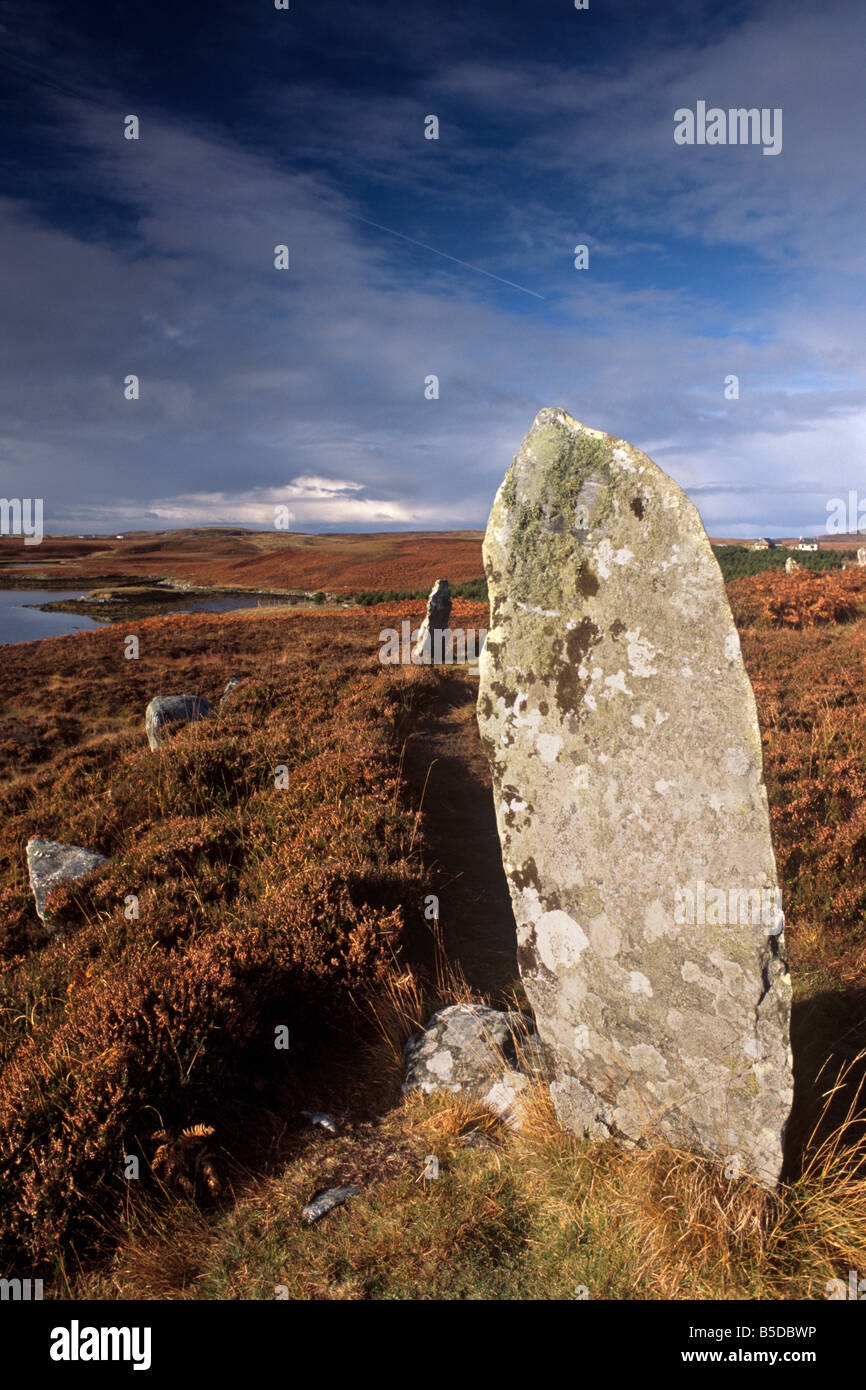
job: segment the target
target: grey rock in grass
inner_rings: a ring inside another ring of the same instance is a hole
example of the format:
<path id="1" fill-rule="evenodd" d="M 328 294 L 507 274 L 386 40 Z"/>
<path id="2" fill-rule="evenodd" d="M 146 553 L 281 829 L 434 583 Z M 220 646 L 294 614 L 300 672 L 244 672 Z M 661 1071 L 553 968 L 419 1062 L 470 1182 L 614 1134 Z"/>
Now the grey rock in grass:
<path id="1" fill-rule="evenodd" d="M 520 1013 L 495 1010 L 485 1005 L 472 1003 L 449 1006 L 433 1015 L 424 1031 L 411 1037 L 405 1046 L 406 1070 L 403 1091 L 419 1090 L 426 1094 L 441 1091 L 464 1093 L 498 1115 L 511 1127 L 519 1127 L 519 1096 L 528 1086 L 530 1078 L 544 1072 L 544 1055 L 540 1040 Z"/>
<path id="2" fill-rule="evenodd" d="M 630 444 L 580 424 L 561 409 L 542 409 L 495 498 L 483 552 L 491 600 L 491 627 L 481 661 L 478 721 L 492 771 L 498 829 L 517 927 L 520 973 L 553 1069 L 552 1096 L 562 1124 L 582 1135 L 644 1143 L 661 1140 L 724 1160 L 729 1173 L 748 1172 L 767 1185 L 777 1182 L 792 1094 L 789 1030 L 791 995 L 755 703 L 717 563 L 694 505 L 651 460 Z"/>
<path id="3" fill-rule="evenodd" d="M 221 712 L 224 706 L 230 699 L 234 691 L 241 683 L 241 679 L 236 677 L 231 677 L 227 683 L 220 700 L 218 708 Z"/>
<path id="4" fill-rule="evenodd" d="M 338 1206 L 344 1204 L 351 1196 L 360 1195 L 362 1189 L 355 1186 L 344 1186 L 326 1190 L 304 1207 L 302 1213 L 306 1221 L 311 1224 L 320 1219 Z"/>
<path id="5" fill-rule="evenodd" d="M 164 741 L 163 732 L 167 726 L 197 721 L 207 717 L 215 712 L 214 706 L 204 697 L 188 694 L 180 695 L 163 695 L 154 697 L 147 706 L 145 718 L 147 738 L 152 751 L 156 751 Z"/>
<path id="6" fill-rule="evenodd" d="M 450 587 L 447 580 L 440 579 L 435 582 L 428 598 L 426 615 L 419 629 L 412 656 L 415 663 L 439 663 L 446 659 L 449 651 L 449 640 L 447 636 L 452 606 Z"/>
<path id="7" fill-rule="evenodd" d="M 52 925 L 46 914 L 46 904 L 50 893 L 62 883 L 83 879 L 109 862 L 109 858 L 82 847 L 67 845 L 34 837 L 27 842 L 26 851 L 30 885 L 34 896 L 38 917 L 48 926 Z"/>
<path id="8" fill-rule="evenodd" d="M 321 1127 L 330 1133 L 336 1135 L 338 1132 L 338 1126 L 331 1116 L 324 1112 L 313 1112 L 306 1110 L 301 1110 L 301 1114 L 310 1121 L 312 1125 Z"/>

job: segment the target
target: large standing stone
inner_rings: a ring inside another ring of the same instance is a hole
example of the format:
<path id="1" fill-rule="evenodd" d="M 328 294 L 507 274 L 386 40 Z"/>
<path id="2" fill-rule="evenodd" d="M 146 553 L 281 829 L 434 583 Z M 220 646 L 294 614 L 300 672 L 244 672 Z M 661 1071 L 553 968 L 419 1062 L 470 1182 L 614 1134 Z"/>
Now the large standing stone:
<path id="1" fill-rule="evenodd" d="M 30 883 L 38 915 L 45 925 L 52 926 L 46 912 L 48 896 L 61 883 L 83 879 L 110 861 L 106 857 L 82 847 L 49 841 L 34 837 L 27 842 L 26 851 Z"/>
<path id="2" fill-rule="evenodd" d="M 162 730 L 168 725 L 198 721 L 216 712 L 213 705 L 206 698 L 195 695 L 183 694 L 154 697 L 148 704 L 145 715 L 146 733 L 151 750 L 156 751 L 164 741 Z"/>
<path id="3" fill-rule="evenodd" d="M 727 1159 L 729 1173 L 750 1172 L 768 1184 L 777 1181 L 792 1093 L 789 1041 L 790 992 L 755 704 L 719 570 L 697 512 L 675 483 L 633 446 L 579 424 L 560 408 L 541 411 L 496 496 L 483 550 L 491 600 L 491 628 L 481 660 L 479 723 L 493 774 L 499 835 L 515 913 L 521 974 L 553 1069 L 552 1095 L 562 1123 L 581 1134 L 640 1142 L 658 1138 Z"/>
<path id="4" fill-rule="evenodd" d="M 450 587 L 447 580 L 440 579 L 435 582 L 428 598 L 426 615 L 418 631 L 418 635 L 413 652 L 413 662 L 418 663 L 442 662 L 450 652 L 447 635 L 452 605 Z"/>

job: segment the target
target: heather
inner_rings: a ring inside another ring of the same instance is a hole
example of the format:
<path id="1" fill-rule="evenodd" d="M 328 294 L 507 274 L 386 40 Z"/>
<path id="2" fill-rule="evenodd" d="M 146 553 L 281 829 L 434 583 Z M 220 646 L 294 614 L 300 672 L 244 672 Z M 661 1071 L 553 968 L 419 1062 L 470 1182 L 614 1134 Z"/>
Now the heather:
<path id="1" fill-rule="evenodd" d="M 350 595 L 360 590 L 427 593 L 437 578 L 445 574 L 453 583 L 484 582 L 480 532 L 469 531 L 446 533 L 314 534 L 213 527 L 204 529 L 130 533 L 122 538 L 98 537 L 87 540 L 46 535 L 37 553 L 18 537 L 0 536 L 0 564 L 60 561 L 43 571 L 49 582 L 72 588 L 80 584 L 92 588 L 125 582 L 148 583 L 157 578 L 189 584 L 256 590 L 322 591 Z M 22 581 L 10 569 L 5 580 Z"/>
<path id="2" fill-rule="evenodd" d="M 141 625 L 142 659 L 126 662 L 118 629 L 10 650 L 2 671 L 4 784 L 0 798 L 3 848 L 0 1133 L 3 1256 L 43 1261 L 80 1238 L 122 1201 L 124 1159 L 137 1155 L 146 1171 L 157 1147 L 150 1136 L 207 1122 L 256 1084 L 264 1091 L 280 1059 L 274 1032 L 281 1025 L 307 1044 L 324 1020 L 353 1010 L 352 994 L 377 982 L 398 950 L 417 871 L 407 850 L 413 826 L 400 794 L 396 762 L 400 723 L 423 690 L 425 672 L 394 680 L 375 657 L 375 620 L 344 625 L 337 641 L 326 619 L 243 618 L 152 621 Z M 49 935 L 37 928 L 25 876 L 23 846 L 33 833 L 96 847 L 112 859 L 106 870 L 85 884 L 56 891 L 50 909 L 61 930 Z M 143 738 L 143 708 L 150 694 L 166 688 L 214 693 L 229 671 L 245 678 L 224 717 L 183 730 L 155 756 Z M 25 670 L 32 697 L 20 703 Z"/>
<path id="3" fill-rule="evenodd" d="M 774 845 L 783 884 L 795 1002 L 793 1028 L 796 1087 L 788 1174 L 777 1199 L 689 1154 L 590 1147 L 559 1129 L 542 1087 L 518 1136 L 459 1097 L 401 1097 L 402 1045 L 437 1006 L 468 995 L 509 1003 L 507 925 L 490 880 L 497 843 L 474 709 L 476 683 L 465 674 L 380 666 L 379 631 L 422 616 L 421 601 L 301 614 L 259 612 L 140 622 L 140 661 L 123 660 L 124 626 L 3 651 L 0 669 L 0 809 L 2 1268 L 46 1273 L 55 1295 L 171 1299 L 269 1298 L 484 1298 L 648 1298 L 825 1298 L 828 1280 L 866 1267 L 863 1095 L 866 844 L 864 769 L 866 627 L 860 575 L 850 570 L 815 576 L 754 575 L 729 587 L 761 723 Z M 62 930 L 50 937 L 38 927 L 25 875 L 23 844 L 34 833 L 86 845 L 112 857 L 108 870 L 53 899 Z M 158 756 L 147 751 L 142 714 L 152 694 L 184 690 L 216 698 L 231 674 L 243 678 L 221 718 L 180 731 Z M 299 1213 L 317 1190 L 356 1183 L 364 1193 L 310 1230 Z M 340 1132 L 332 1137 L 303 1120 L 300 1108 L 331 1110 Z M 455 624 L 487 627 L 485 606 L 457 600 Z M 428 893 L 439 893 L 444 912 L 433 941 L 420 909 Z M 124 1179 L 125 1155 L 141 1158 L 140 1181 Z M 439 1181 L 422 1178 L 429 1153 L 439 1157 Z M 288 1052 L 273 1046 L 281 1024 L 291 1032 Z"/>
<path id="4" fill-rule="evenodd" d="M 821 572 L 805 568 L 789 575 L 772 568 L 748 578 L 735 580 L 728 587 L 735 618 L 740 625 L 767 628 L 803 628 L 848 622 L 856 616 L 866 601 L 866 572 L 858 566 Z"/>

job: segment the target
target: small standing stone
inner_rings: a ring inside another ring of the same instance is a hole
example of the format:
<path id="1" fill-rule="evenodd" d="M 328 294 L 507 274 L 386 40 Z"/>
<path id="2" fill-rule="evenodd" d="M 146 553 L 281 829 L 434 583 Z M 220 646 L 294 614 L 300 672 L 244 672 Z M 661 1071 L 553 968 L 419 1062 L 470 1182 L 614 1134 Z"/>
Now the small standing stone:
<path id="1" fill-rule="evenodd" d="M 449 638 L 448 633 L 452 604 L 452 599 L 448 580 L 436 580 L 428 598 L 427 612 L 419 630 L 412 657 L 414 663 L 440 663 L 445 659 L 449 651 Z"/>

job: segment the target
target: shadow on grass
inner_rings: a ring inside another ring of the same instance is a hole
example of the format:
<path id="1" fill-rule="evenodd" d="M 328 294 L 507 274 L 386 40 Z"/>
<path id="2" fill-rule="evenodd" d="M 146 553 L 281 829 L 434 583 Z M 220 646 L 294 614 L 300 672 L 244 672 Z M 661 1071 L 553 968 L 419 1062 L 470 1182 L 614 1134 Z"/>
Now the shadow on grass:
<path id="1" fill-rule="evenodd" d="M 814 1132 L 813 1147 L 829 1137 L 845 1121 L 860 1088 L 860 1102 L 854 1108 L 862 1114 L 866 1109 L 866 1056 L 861 1055 L 866 1047 L 866 988 L 852 988 L 842 992 L 823 992 L 793 1005 L 791 1027 L 794 1080 L 794 1099 L 785 1142 L 785 1177 L 795 1178 L 801 1169 L 804 1150 Z M 845 1148 L 851 1147 L 866 1134 L 866 1119 L 849 1125 L 844 1138 Z M 845 1074 L 836 1094 L 829 1096 L 841 1073 Z"/>
<path id="2" fill-rule="evenodd" d="M 489 773 L 475 717 L 477 681 L 460 673 L 443 673 L 435 696 L 405 743 L 404 772 L 419 802 L 423 795 L 422 815 L 430 881 L 429 893 L 438 895 L 442 947 L 449 961 L 461 972 L 472 989 L 496 997 L 514 985 L 518 977 L 515 922 L 503 867 Z M 435 942 L 426 922 L 407 934 L 407 954 L 426 971 L 434 969 Z"/>

